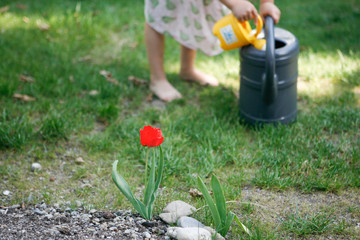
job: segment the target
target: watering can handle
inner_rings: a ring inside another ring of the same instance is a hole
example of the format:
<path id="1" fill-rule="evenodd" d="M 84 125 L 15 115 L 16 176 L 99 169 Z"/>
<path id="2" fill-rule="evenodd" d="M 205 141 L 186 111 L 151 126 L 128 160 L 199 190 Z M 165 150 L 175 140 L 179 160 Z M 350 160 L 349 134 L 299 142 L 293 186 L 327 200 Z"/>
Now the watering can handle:
<path id="1" fill-rule="evenodd" d="M 277 95 L 277 84 L 278 80 L 275 71 L 275 47 L 274 24 L 274 19 L 270 16 L 266 16 L 265 21 L 265 32 L 266 42 L 265 65 L 265 74 L 263 75 L 262 94 L 263 101 L 268 104 L 271 104 L 275 99 Z"/>

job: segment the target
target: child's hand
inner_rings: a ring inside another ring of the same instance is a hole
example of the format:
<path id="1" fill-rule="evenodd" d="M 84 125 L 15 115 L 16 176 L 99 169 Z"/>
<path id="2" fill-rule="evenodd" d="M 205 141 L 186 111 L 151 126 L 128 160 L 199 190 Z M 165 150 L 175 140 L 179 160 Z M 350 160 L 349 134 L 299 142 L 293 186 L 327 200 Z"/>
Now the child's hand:
<path id="1" fill-rule="evenodd" d="M 238 20 L 242 22 L 247 21 L 253 19 L 257 19 L 258 12 L 257 11 L 254 5 L 248 1 L 244 0 L 222 0 L 223 3 L 231 10 L 233 14 Z M 255 25 L 256 23 L 258 21 L 255 21 Z"/>
<path id="2" fill-rule="evenodd" d="M 264 2 L 260 4 L 260 14 L 263 18 L 264 20 L 265 16 L 271 16 L 274 20 L 274 21 L 276 25 L 279 21 L 281 12 L 280 11 L 276 6 L 274 3 L 270 2 Z"/>

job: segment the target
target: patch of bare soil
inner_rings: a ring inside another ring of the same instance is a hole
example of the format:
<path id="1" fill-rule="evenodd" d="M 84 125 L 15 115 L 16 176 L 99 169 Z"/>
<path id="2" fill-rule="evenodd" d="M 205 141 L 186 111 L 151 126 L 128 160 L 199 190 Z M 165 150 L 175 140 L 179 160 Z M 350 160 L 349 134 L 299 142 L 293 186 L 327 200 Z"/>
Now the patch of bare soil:
<path id="1" fill-rule="evenodd" d="M 287 220 L 287 216 L 298 214 L 299 217 L 311 216 L 316 213 L 323 213 L 327 214 L 332 218 L 334 218 L 334 224 L 340 223 L 344 220 L 346 224 L 346 228 L 343 233 L 335 234 L 331 233 L 327 233 L 317 236 L 312 235 L 308 237 L 291 236 L 291 239 L 360 239 L 354 236 L 360 236 L 360 190 L 358 189 L 350 190 L 352 189 L 345 190 L 339 193 L 327 193 L 319 192 L 307 194 L 298 192 L 293 190 L 291 191 L 278 192 L 255 188 L 249 188 L 242 191 L 243 202 L 254 204 L 254 210 L 251 215 L 259 219 L 264 223 L 268 223 L 272 228 L 281 227 L 282 222 Z"/>

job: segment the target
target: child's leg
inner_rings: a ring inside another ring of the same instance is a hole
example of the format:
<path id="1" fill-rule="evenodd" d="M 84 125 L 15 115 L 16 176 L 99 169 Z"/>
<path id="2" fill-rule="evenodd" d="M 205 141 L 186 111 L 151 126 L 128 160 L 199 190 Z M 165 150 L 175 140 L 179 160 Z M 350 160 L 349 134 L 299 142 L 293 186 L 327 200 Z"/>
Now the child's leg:
<path id="1" fill-rule="evenodd" d="M 148 60 L 150 68 L 150 90 L 162 100 L 165 101 L 171 101 L 178 98 L 182 97 L 180 93 L 169 83 L 166 77 L 163 66 L 164 44 L 164 36 L 157 32 L 146 23 L 145 26 L 145 41 L 146 43 Z"/>
<path id="2" fill-rule="evenodd" d="M 212 76 L 206 74 L 196 69 L 195 69 L 194 65 L 196 56 L 196 50 L 191 49 L 184 46 L 181 46 L 181 64 L 180 77 L 186 80 L 196 81 L 202 85 L 218 86 L 218 80 Z"/>

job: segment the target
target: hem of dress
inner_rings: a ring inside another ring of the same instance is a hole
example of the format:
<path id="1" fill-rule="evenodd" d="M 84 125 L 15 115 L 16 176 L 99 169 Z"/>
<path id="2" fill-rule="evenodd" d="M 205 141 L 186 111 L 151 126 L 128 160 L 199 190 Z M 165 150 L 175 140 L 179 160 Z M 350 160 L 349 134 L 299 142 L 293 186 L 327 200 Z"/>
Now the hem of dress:
<path id="1" fill-rule="evenodd" d="M 169 36 L 173 38 L 175 40 L 180 44 L 184 46 L 193 50 L 200 51 L 204 54 L 208 56 L 215 56 L 220 54 L 224 51 L 221 49 L 218 50 L 220 51 L 210 54 L 209 54 L 203 51 L 202 49 L 187 45 L 182 40 L 175 37 L 169 33 L 169 35 L 165 35 L 165 36 Z M 160 29 L 155 26 L 154 26 L 146 20 L 147 24 L 157 32 L 163 35 L 164 35 L 164 31 Z"/>

